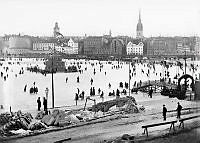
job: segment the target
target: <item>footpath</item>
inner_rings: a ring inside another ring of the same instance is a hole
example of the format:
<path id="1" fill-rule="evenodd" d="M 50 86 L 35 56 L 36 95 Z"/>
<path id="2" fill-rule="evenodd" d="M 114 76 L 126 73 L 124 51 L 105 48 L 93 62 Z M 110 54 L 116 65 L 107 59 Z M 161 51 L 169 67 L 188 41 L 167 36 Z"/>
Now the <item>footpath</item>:
<path id="1" fill-rule="evenodd" d="M 169 134 L 169 125 L 162 126 L 149 129 L 149 137 L 146 137 L 146 135 L 143 135 L 143 129 L 140 127 L 145 124 L 152 123 L 160 122 L 163 120 L 161 119 L 154 119 L 152 120 L 151 116 L 146 116 L 146 118 L 142 118 L 142 116 L 138 117 L 133 117 L 129 116 L 129 118 L 126 116 L 122 116 L 120 119 L 116 120 L 112 120 L 105 122 L 87 125 L 88 126 L 82 126 L 74 128 L 46 133 L 47 134 L 42 134 L 35 136 L 31 136 L 23 138 L 19 138 L 14 140 L 10 140 L 7 142 L 12 143 L 28 143 L 26 142 L 33 143 L 54 143 L 62 140 L 66 140 L 70 138 L 71 139 L 62 143 L 68 142 L 81 143 L 106 142 L 113 140 L 117 137 L 124 135 L 122 134 L 127 134 L 135 136 L 135 141 L 138 142 L 143 142 L 155 140 L 161 138 L 159 137 L 164 137 L 178 133 L 184 129 L 178 129 L 179 123 L 175 124 L 175 126 L 176 132 L 170 132 Z M 188 121 L 185 124 L 185 131 L 189 128 L 195 128 L 200 127 L 200 122 L 199 118 L 194 120 Z M 170 117 L 166 119 L 168 120 L 173 120 L 176 118 L 174 117 Z M 191 115 L 191 114 L 187 115 L 182 115 L 182 117 L 192 116 Z M 197 115 L 197 113 L 193 113 L 192 115 Z"/>
<path id="2" fill-rule="evenodd" d="M 167 121 L 171 120 L 175 120 L 176 116 L 176 112 L 172 110 L 176 109 L 177 103 L 179 101 L 184 108 L 192 108 L 183 111 L 182 117 L 193 115 L 198 115 L 197 110 L 192 110 L 193 107 L 197 107 L 198 103 L 191 101 L 180 101 L 176 99 L 164 98 L 157 98 L 156 96 L 151 99 L 145 100 L 140 100 L 138 103 L 145 106 L 145 112 L 130 114 L 125 114 L 121 113 L 115 114 L 94 120 L 87 123 L 83 123 L 69 127 L 61 128 L 52 128 L 42 133 L 40 133 L 29 136 L 24 137 L 24 136 L 7 140 L 1 142 L 18 143 L 28 143 L 26 142 L 35 143 L 55 143 L 59 141 L 66 142 L 75 142 L 80 143 L 84 142 L 89 143 L 109 142 L 110 140 L 114 140 L 118 137 L 122 136 L 124 134 L 129 134 L 135 136 L 135 140 L 138 142 L 142 142 L 150 140 L 162 135 L 168 134 L 170 125 L 166 125 L 158 127 L 148 129 L 149 133 L 149 138 L 142 134 L 143 132 L 142 126 L 146 124 L 153 123 L 162 122 L 162 105 L 165 104 L 170 112 L 167 115 Z M 200 125 L 197 118 L 195 120 L 187 121 L 185 124 L 186 128 L 192 126 L 189 124 L 193 124 L 194 121 L 197 123 L 194 127 L 198 127 Z M 84 106 L 82 105 L 72 107 L 63 107 L 59 109 L 66 110 L 78 110 Z M 34 118 L 38 111 L 30 111 Z M 177 128 L 178 124 L 175 124 L 175 128 Z M 146 98 L 144 95 L 141 99 L 142 98 Z"/>

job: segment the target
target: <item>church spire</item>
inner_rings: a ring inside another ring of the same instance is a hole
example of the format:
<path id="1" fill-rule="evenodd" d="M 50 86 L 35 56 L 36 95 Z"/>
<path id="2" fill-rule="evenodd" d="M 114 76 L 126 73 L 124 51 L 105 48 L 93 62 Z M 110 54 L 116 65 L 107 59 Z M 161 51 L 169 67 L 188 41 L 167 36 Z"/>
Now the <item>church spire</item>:
<path id="1" fill-rule="evenodd" d="M 137 24 L 136 33 L 137 33 L 136 38 L 143 38 L 143 26 L 141 20 L 141 12 L 139 9 L 139 19 Z"/>
<path id="2" fill-rule="evenodd" d="M 141 23 L 141 10 L 139 10 L 139 21 L 137 22 Z"/>

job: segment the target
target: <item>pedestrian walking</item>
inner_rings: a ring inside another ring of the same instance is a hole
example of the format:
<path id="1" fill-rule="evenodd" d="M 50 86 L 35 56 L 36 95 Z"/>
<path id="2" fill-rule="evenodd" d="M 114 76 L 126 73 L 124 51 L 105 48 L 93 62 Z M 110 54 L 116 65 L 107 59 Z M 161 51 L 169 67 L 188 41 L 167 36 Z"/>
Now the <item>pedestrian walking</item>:
<path id="1" fill-rule="evenodd" d="M 104 102 L 104 92 L 102 90 L 100 97 L 101 99 L 102 97 L 102 102 Z"/>
<path id="2" fill-rule="evenodd" d="M 151 88 L 149 91 L 149 97 L 152 98 L 153 89 Z"/>
<path id="3" fill-rule="evenodd" d="M 164 104 L 163 107 L 163 120 L 166 121 L 166 117 L 167 109 Z"/>
<path id="4" fill-rule="evenodd" d="M 26 92 L 27 84 L 26 84 L 24 88 L 24 92 Z"/>
<path id="5" fill-rule="evenodd" d="M 91 86 L 93 83 L 93 79 L 91 77 L 90 83 L 91 81 Z"/>
<path id="6" fill-rule="evenodd" d="M 99 96 L 100 95 L 101 89 L 99 87 L 98 91 Z"/>
<path id="7" fill-rule="evenodd" d="M 90 91 L 90 96 L 94 95 L 93 94 L 93 90 L 91 86 Z"/>
<path id="8" fill-rule="evenodd" d="M 95 87 L 93 87 L 92 92 L 93 96 L 95 96 Z"/>
<path id="9" fill-rule="evenodd" d="M 108 87 L 109 85 L 109 88 L 111 88 L 111 84 L 109 83 Z"/>
<path id="10" fill-rule="evenodd" d="M 178 101 L 178 105 L 176 111 L 177 109 L 177 119 L 180 119 L 182 107 Z"/>
<path id="11" fill-rule="evenodd" d="M 80 92 L 80 91 L 78 87 L 77 90 L 78 96 Z"/>
<path id="12" fill-rule="evenodd" d="M 40 97 L 38 97 L 37 101 L 38 107 L 38 111 L 40 111 L 41 105 Z"/>
<path id="13" fill-rule="evenodd" d="M 77 83 L 79 83 L 79 75 L 77 78 Z"/>

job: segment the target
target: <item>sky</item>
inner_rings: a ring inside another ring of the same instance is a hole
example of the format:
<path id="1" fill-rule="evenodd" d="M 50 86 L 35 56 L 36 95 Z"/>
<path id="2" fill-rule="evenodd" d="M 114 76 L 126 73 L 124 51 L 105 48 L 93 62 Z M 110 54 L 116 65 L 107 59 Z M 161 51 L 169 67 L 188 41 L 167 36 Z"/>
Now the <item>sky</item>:
<path id="1" fill-rule="evenodd" d="M 9 34 L 16 34 L 20 33 L 28 35 L 39 36 L 53 36 L 53 27 L 57 21 L 61 32 L 64 36 L 84 36 L 85 34 L 88 36 L 97 36 L 109 33 L 111 29 L 113 36 L 124 35 L 136 37 L 136 27 L 139 15 L 139 9 L 141 12 L 141 18 L 143 25 L 143 32 L 145 37 L 158 36 L 193 36 L 195 35 L 200 36 L 200 0 L 0 0 L 0 35 Z"/>

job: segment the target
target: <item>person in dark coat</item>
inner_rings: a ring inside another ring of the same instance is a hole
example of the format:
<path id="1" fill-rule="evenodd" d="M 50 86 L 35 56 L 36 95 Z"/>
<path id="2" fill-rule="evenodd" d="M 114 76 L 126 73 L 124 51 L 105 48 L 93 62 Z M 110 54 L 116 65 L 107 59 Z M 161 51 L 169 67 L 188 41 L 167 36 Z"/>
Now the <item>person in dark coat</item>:
<path id="1" fill-rule="evenodd" d="M 90 96 L 94 95 L 93 94 L 93 90 L 91 86 L 90 91 Z"/>
<path id="2" fill-rule="evenodd" d="M 41 105 L 40 97 L 38 97 L 37 101 L 38 107 L 38 111 L 40 111 Z"/>
<path id="3" fill-rule="evenodd" d="M 24 88 L 24 92 L 26 92 L 27 84 L 26 84 Z"/>
<path id="4" fill-rule="evenodd" d="M 95 95 L 95 88 L 93 86 L 92 93 L 94 97 Z"/>
<path id="5" fill-rule="evenodd" d="M 90 81 L 91 85 L 93 84 L 93 81 L 92 77 Z"/>
<path id="6" fill-rule="evenodd" d="M 77 78 L 77 83 L 79 83 L 79 75 Z"/>
<path id="7" fill-rule="evenodd" d="M 149 97 L 152 98 L 153 89 L 151 88 L 149 91 Z"/>
<path id="8" fill-rule="evenodd" d="M 166 117 L 167 109 L 164 104 L 163 107 L 163 120 L 166 121 Z"/>
<path id="9" fill-rule="evenodd" d="M 182 107 L 178 101 L 178 105 L 176 111 L 177 109 L 177 118 L 180 119 Z"/>
<path id="10" fill-rule="evenodd" d="M 76 105 L 77 107 L 77 102 L 79 98 L 78 95 L 78 93 L 76 93 L 75 96 Z"/>
<path id="11" fill-rule="evenodd" d="M 47 100 L 44 96 L 43 98 L 43 104 L 45 113 L 47 113 Z"/>

